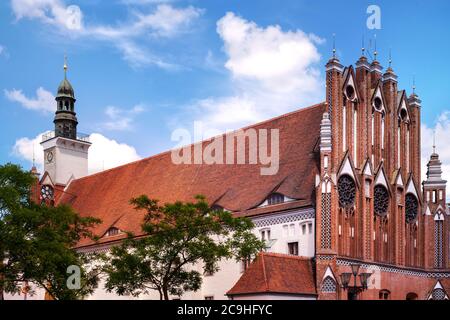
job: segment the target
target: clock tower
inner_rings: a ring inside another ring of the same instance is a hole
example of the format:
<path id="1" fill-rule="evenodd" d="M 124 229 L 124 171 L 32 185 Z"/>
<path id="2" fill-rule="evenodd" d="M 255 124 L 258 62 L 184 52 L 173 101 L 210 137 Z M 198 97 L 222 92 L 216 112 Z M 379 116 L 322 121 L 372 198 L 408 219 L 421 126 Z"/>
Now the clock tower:
<path id="1" fill-rule="evenodd" d="M 75 111 L 75 103 L 76 101 L 73 88 L 67 78 L 67 63 L 65 60 L 64 67 L 64 78 L 59 86 L 55 100 L 57 106 L 54 119 L 54 131 L 47 133 L 43 135 L 41 144 L 44 150 L 44 169 L 51 181 L 56 186 L 66 186 L 71 179 L 77 179 L 88 175 L 88 150 L 91 145 L 88 136 L 77 132 L 77 125 L 78 123 Z"/>

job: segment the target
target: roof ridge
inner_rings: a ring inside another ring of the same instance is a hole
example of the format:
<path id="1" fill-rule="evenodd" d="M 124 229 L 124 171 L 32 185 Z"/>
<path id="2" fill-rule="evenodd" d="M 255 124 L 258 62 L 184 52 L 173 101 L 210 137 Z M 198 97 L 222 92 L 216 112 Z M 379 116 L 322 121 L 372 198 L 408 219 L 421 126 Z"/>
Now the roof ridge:
<path id="1" fill-rule="evenodd" d="M 238 131 L 248 129 L 262 125 L 281 119 L 306 111 L 313 109 L 326 104 L 326 102 L 323 102 L 303 108 L 266 120 L 241 128 L 229 132 L 225 132 L 216 136 L 187 145 L 174 149 L 167 150 L 148 157 L 147 157 L 115 167 L 102 171 L 91 174 L 81 178 L 75 179 L 71 182 L 84 180 L 102 174 L 115 170 L 123 168 L 134 165 L 141 162 L 147 161 L 152 159 L 156 159 L 174 151 L 175 150 L 179 150 L 187 147 L 191 147 L 196 145 L 202 143 L 209 141 L 217 137 L 224 136 L 235 133 Z"/>
<path id="2" fill-rule="evenodd" d="M 264 280 L 266 288 L 266 291 L 269 291 L 269 285 L 268 283 L 266 270 L 265 266 L 264 255 L 262 254 L 261 256 L 263 271 Z"/>
<path id="3" fill-rule="evenodd" d="M 262 251 L 261 256 L 265 256 L 283 258 L 290 258 L 290 259 L 306 261 L 312 260 L 312 258 L 303 256 L 298 256 L 286 254 L 269 252 L 263 252 Z"/>

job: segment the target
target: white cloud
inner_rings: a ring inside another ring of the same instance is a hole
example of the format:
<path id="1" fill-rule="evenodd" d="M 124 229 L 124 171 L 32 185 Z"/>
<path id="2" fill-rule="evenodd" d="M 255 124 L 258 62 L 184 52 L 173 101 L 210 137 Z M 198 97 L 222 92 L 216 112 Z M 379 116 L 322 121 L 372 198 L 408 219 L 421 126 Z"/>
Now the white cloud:
<path id="1" fill-rule="evenodd" d="M 160 36 L 169 37 L 174 35 L 183 31 L 182 29 L 186 27 L 194 20 L 198 18 L 203 14 L 204 10 L 190 6 L 182 9 L 178 9 L 166 4 L 159 4 L 154 13 L 147 15 L 141 14 L 137 14 L 138 20 L 136 27 L 139 29 L 144 29 L 148 27 L 153 30 L 153 33 Z"/>
<path id="2" fill-rule="evenodd" d="M 112 140 L 98 133 L 93 133 L 90 137 L 92 145 L 89 151 L 89 172 L 93 173 L 112 168 L 141 159 L 141 157 L 136 152 L 135 148 L 124 143 L 120 143 L 114 140 Z"/>
<path id="3" fill-rule="evenodd" d="M 276 25 L 263 28 L 230 12 L 217 22 L 217 31 L 224 44 L 223 48 L 227 58 L 225 68 L 230 72 L 234 95 L 225 97 L 212 97 L 195 102 L 192 108 L 197 119 L 203 121 L 213 128 L 223 131 L 281 114 L 322 101 L 323 97 L 323 82 L 320 75 L 320 68 L 319 64 L 321 57 L 316 46 L 324 41 L 315 35 L 307 35 L 302 30 L 284 31 Z"/>
<path id="4" fill-rule="evenodd" d="M 128 110 L 119 108 L 114 106 L 109 106 L 105 108 L 105 113 L 108 118 L 107 122 L 102 122 L 101 127 L 107 130 L 116 131 L 121 131 L 132 130 L 132 125 L 134 121 L 136 116 L 145 111 L 144 105 L 137 105 Z"/>
<path id="5" fill-rule="evenodd" d="M 81 30 L 83 27 L 83 15 L 79 7 L 75 5 L 66 6 L 63 1 L 59 0 L 11 0 L 11 5 L 17 20 L 24 18 L 34 19 L 38 19 L 46 23 L 70 30 Z"/>
<path id="6" fill-rule="evenodd" d="M 0 45 L 0 55 L 2 55 L 5 51 L 5 50 L 4 46 Z"/>
<path id="7" fill-rule="evenodd" d="M 134 147 L 110 139 L 98 133 L 94 133 L 90 135 L 90 140 L 92 144 L 91 148 L 89 150 L 89 158 L 88 162 L 89 172 L 91 174 L 112 168 L 141 159 Z M 40 143 L 42 140 L 42 134 L 40 134 L 32 139 L 24 137 L 17 140 L 13 148 L 13 154 L 18 157 L 32 163 L 33 159 L 33 152 L 35 156 L 35 162 L 39 172 L 43 174 L 43 166 L 44 160 L 43 149 Z"/>
<path id="8" fill-rule="evenodd" d="M 16 102 L 23 106 L 23 107 L 31 110 L 40 111 L 45 113 L 50 112 L 54 112 L 56 108 L 55 98 L 52 93 L 48 91 L 41 87 L 36 90 L 36 98 L 29 98 L 23 94 L 22 90 L 18 90 L 14 89 L 10 90 L 4 90 L 5 96 L 11 101 Z"/>
<path id="9" fill-rule="evenodd" d="M 183 8 L 176 8 L 162 1 L 150 1 L 157 4 L 153 11 L 149 13 L 136 9 L 131 10 L 132 18 L 129 22 L 119 22 L 115 26 L 105 25 L 93 25 L 85 24 L 83 20 L 83 13 L 79 6 L 73 5 L 66 6 L 64 0 L 11 0 L 12 8 L 17 20 L 25 18 L 36 19 L 44 23 L 57 26 L 59 31 L 71 37 L 83 37 L 88 39 L 105 41 L 112 44 L 122 52 L 124 59 L 134 66 L 153 65 L 167 69 L 174 69 L 173 64 L 166 62 L 152 54 L 146 45 L 146 41 L 151 40 L 151 37 L 173 37 L 188 31 L 192 22 L 203 14 L 204 10 L 190 6 Z"/>

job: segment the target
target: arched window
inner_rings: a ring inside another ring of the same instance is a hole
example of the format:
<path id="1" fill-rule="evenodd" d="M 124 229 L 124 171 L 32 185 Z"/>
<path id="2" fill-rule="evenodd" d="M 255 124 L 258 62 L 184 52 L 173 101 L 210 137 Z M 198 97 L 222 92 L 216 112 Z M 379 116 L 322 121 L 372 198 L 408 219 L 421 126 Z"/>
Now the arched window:
<path id="1" fill-rule="evenodd" d="M 283 195 L 279 193 L 273 193 L 268 198 L 267 197 L 268 205 L 273 205 L 277 204 L 284 203 L 284 195 Z"/>
<path id="2" fill-rule="evenodd" d="M 379 291 L 379 300 L 390 300 L 390 296 L 391 294 L 389 290 L 384 290 L 386 289 Z"/>
<path id="3" fill-rule="evenodd" d="M 342 124 L 342 140 L 343 152 L 346 152 L 347 148 L 347 131 L 346 133 L 347 127 L 347 118 L 346 109 L 346 105 L 344 104 L 342 112 Z"/>
<path id="4" fill-rule="evenodd" d="M 439 221 L 435 221 L 435 255 L 434 253 L 435 258 L 434 260 L 435 268 L 442 268 L 444 265 L 444 256 L 443 252 L 444 242 L 443 221 L 441 220 L 437 220 Z"/>
<path id="5" fill-rule="evenodd" d="M 353 140 L 354 138 L 353 145 L 353 151 L 354 162 L 356 167 L 359 167 L 358 158 L 358 152 L 357 154 L 358 146 L 358 113 L 355 106 L 353 114 Z"/>
<path id="6" fill-rule="evenodd" d="M 338 187 L 339 203 L 342 209 L 343 208 L 349 208 L 353 207 L 355 203 L 356 193 L 356 185 L 354 180 L 348 175 L 343 175 L 339 178 L 338 183 Z"/>
<path id="7" fill-rule="evenodd" d="M 414 194 L 408 193 L 405 198 L 405 213 L 406 223 L 410 223 L 415 222 L 416 219 L 418 215 L 418 201 Z"/>
<path id="8" fill-rule="evenodd" d="M 41 198 L 43 202 L 48 201 L 53 201 L 54 199 L 54 190 L 52 186 L 48 185 L 42 185 L 41 188 Z"/>
<path id="9" fill-rule="evenodd" d="M 336 291 L 336 283 L 334 279 L 329 276 L 327 276 L 322 283 L 321 291 L 324 293 L 335 293 Z"/>
<path id="10" fill-rule="evenodd" d="M 407 294 L 406 299 L 407 300 L 418 300 L 418 295 L 415 293 L 410 292 L 410 293 Z"/>
<path id="11" fill-rule="evenodd" d="M 386 188 L 382 185 L 376 185 L 374 189 L 374 210 L 376 215 L 383 217 L 387 215 L 389 204 L 389 194 Z"/>
<path id="12" fill-rule="evenodd" d="M 410 132 L 408 127 L 406 134 L 406 170 L 408 174 L 410 170 Z"/>

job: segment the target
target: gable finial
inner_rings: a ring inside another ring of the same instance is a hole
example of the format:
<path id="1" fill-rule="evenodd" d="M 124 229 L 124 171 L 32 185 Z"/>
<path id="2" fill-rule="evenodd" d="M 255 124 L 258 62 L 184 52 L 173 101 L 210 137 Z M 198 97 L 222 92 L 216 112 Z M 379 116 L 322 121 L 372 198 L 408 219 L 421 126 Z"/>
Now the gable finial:
<path id="1" fill-rule="evenodd" d="M 416 85 L 415 79 L 415 75 L 413 75 L 413 88 L 412 86 L 413 91 L 413 95 L 415 95 Z"/>
<path id="2" fill-rule="evenodd" d="M 377 49 L 377 36 L 375 33 L 374 38 L 374 61 L 377 61 L 378 52 Z"/>
<path id="3" fill-rule="evenodd" d="M 392 48 L 390 48 L 389 51 L 389 68 L 393 67 L 392 66 Z"/>
<path id="4" fill-rule="evenodd" d="M 436 130 L 437 129 L 433 130 L 433 154 L 436 154 Z"/>
<path id="5" fill-rule="evenodd" d="M 337 34 L 333 33 L 333 58 L 336 58 L 336 35 Z"/>
<path id="6" fill-rule="evenodd" d="M 64 68 L 63 66 L 64 70 L 64 76 L 66 80 L 67 76 L 66 78 L 68 66 L 67 63 L 67 54 L 65 54 L 64 57 Z"/>
<path id="7" fill-rule="evenodd" d="M 35 166 L 35 147 L 33 142 L 33 157 L 32 161 L 33 165 L 33 169 Z"/>
<path id="8" fill-rule="evenodd" d="M 363 34 L 362 39 L 362 46 L 361 50 L 362 52 L 362 56 L 365 56 L 365 39 Z"/>

